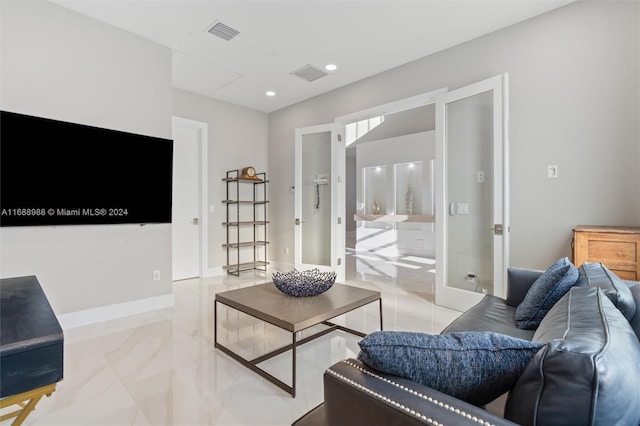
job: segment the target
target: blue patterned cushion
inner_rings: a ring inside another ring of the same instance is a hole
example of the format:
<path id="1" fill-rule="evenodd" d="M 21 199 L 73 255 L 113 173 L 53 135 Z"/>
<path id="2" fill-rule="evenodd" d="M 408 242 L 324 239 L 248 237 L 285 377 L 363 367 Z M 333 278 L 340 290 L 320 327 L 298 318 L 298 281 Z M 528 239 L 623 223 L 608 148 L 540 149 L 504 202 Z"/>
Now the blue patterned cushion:
<path id="1" fill-rule="evenodd" d="M 553 263 L 532 285 L 525 296 L 522 302 L 516 307 L 515 318 L 517 327 L 524 329 L 533 329 L 537 328 L 544 317 L 557 301 L 568 292 L 570 288 L 576 284 L 579 275 L 578 269 L 565 257 Z"/>
<path id="2" fill-rule="evenodd" d="M 385 373 L 403 377 L 479 406 L 486 404 L 511 389 L 528 364 L 543 344 L 492 332 L 454 332 L 441 335 L 433 335 L 415 332 L 379 331 L 370 334 L 358 343 L 361 349 L 358 359 L 371 368 Z"/>

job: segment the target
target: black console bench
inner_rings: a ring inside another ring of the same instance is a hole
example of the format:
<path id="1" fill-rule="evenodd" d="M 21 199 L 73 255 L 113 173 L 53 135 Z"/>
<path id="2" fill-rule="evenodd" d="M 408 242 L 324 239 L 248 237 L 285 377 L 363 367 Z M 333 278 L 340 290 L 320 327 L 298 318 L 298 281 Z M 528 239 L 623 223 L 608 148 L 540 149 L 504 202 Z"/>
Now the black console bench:
<path id="1" fill-rule="evenodd" d="M 37 278 L 33 276 L 0 279 L 0 409 L 19 404 L 19 410 L 0 416 L 0 422 L 15 417 L 12 425 L 20 425 L 44 395 L 50 396 L 55 390 L 56 385 L 63 377 L 63 348 L 64 338 L 62 329 Z"/>

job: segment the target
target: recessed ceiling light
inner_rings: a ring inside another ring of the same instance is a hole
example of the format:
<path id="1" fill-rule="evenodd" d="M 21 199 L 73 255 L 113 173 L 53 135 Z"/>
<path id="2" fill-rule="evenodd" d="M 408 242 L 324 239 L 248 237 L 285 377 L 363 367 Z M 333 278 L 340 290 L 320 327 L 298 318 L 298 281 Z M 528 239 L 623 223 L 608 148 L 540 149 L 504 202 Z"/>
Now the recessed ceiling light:
<path id="1" fill-rule="evenodd" d="M 334 64 L 329 64 L 325 66 L 325 69 L 328 71 L 335 71 L 337 68 L 338 67 Z"/>
<path id="2" fill-rule="evenodd" d="M 277 94 L 273 91 L 267 91 L 265 94 L 268 96 L 272 97 L 276 95 Z"/>

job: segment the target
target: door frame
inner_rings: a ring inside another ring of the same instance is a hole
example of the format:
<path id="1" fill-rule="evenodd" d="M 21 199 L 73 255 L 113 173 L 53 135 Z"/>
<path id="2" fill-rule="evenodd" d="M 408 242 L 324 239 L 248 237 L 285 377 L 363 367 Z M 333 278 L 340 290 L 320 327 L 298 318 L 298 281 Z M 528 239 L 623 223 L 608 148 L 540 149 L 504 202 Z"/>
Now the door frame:
<path id="1" fill-rule="evenodd" d="M 208 123 L 197 121 L 177 116 L 172 116 L 172 125 L 180 125 L 195 128 L 198 132 L 198 142 L 199 166 L 200 171 L 199 176 L 199 185 L 200 189 L 199 200 L 199 211 L 200 215 L 199 220 L 200 227 L 199 238 L 199 251 L 200 255 L 199 270 L 200 277 L 208 277 L 221 274 L 214 268 L 208 268 L 208 237 L 208 197 Z"/>
<path id="2" fill-rule="evenodd" d="M 448 88 L 442 88 L 410 97 L 387 103 L 338 117 L 334 119 L 335 122 L 340 123 L 344 126 L 351 123 L 379 116 L 392 114 L 409 110 L 424 106 L 430 105 L 435 103 L 435 99 L 440 95 L 447 93 Z"/>
<path id="3" fill-rule="evenodd" d="M 345 210 L 345 182 L 344 175 L 345 171 L 344 127 L 337 123 L 329 123 L 320 125 L 299 128 L 295 128 L 294 171 L 294 216 L 296 221 L 294 225 L 294 268 L 299 269 L 306 267 L 316 267 L 321 270 L 326 269 L 336 271 L 336 281 L 343 282 L 345 279 L 345 224 L 344 220 Z M 323 133 L 328 131 L 331 135 L 331 161 L 329 186 L 331 190 L 331 215 L 330 219 L 331 227 L 330 266 L 302 264 L 302 223 L 304 219 L 302 212 L 301 180 L 302 174 L 302 137 L 307 134 Z"/>
<path id="4" fill-rule="evenodd" d="M 334 123 L 340 124 L 343 135 L 344 133 L 345 125 L 355 122 L 383 115 L 387 115 L 401 112 L 429 105 L 435 104 L 437 97 L 445 93 L 449 90 L 445 87 L 398 100 L 390 102 L 334 118 Z M 346 211 L 346 184 L 342 185 L 343 190 L 342 195 L 344 209 L 341 214 L 343 218 L 343 227 L 340 237 L 342 241 L 337 244 L 341 244 L 341 248 L 343 257 L 343 266 L 346 263 L 345 255 L 346 242 L 345 221 L 354 219 L 345 217 Z M 338 154 L 338 158 L 341 162 L 340 174 L 346 181 L 346 141 L 343 141 Z M 345 265 L 341 271 L 345 272 Z M 338 220 L 335 217 L 331 220 Z"/>
<path id="5" fill-rule="evenodd" d="M 508 74 L 504 73 L 454 90 L 440 96 L 436 104 L 436 253 L 436 304 L 454 309 L 463 311 L 477 303 L 484 297 L 484 293 L 475 293 L 446 285 L 447 279 L 447 266 L 445 262 L 447 250 L 447 225 L 449 218 L 446 207 L 447 198 L 446 193 L 446 119 L 445 108 L 448 103 L 480 94 L 493 91 L 493 146 L 501 148 L 493 151 L 494 195 L 494 223 L 503 225 L 503 232 L 500 236 L 494 232 L 493 239 L 494 254 L 493 259 L 493 294 L 506 299 L 507 268 L 509 264 L 509 235 L 510 231 L 509 212 L 509 157 Z"/>
<path id="6" fill-rule="evenodd" d="M 506 297 L 507 268 L 509 264 L 509 235 L 510 231 L 509 212 L 509 134 L 508 73 L 499 75 L 465 87 L 501 79 L 501 83 L 499 93 L 502 109 L 501 113 L 502 121 L 497 127 L 494 119 L 494 128 L 500 132 L 503 140 L 502 149 L 502 166 L 499 171 L 502 175 L 503 183 L 502 202 L 502 221 L 504 232 L 501 242 L 503 250 L 501 259 L 494 259 L 494 270 L 502 270 L 501 288 L 493 290 L 495 295 Z M 339 124 L 343 127 L 350 123 L 382 115 L 387 115 L 437 103 L 437 101 L 445 98 L 450 93 L 447 87 L 439 89 L 380 105 L 334 118 L 334 122 Z M 436 158 L 436 167 L 435 180 L 436 194 L 435 199 L 436 209 L 441 209 L 440 215 L 436 210 L 436 217 L 442 218 L 445 207 L 438 195 L 439 181 L 440 177 L 437 171 L 440 166 L 440 161 Z M 436 133 L 444 131 L 436 116 Z M 340 155 L 343 160 L 346 156 L 346 147 L 343 142 L 341 149 L 344 150 Z M 444 255 L 436 249 L 436 261 Z M 344 162 L 339 173 L 344 177 Z M 436 225 L 443 220 L 436 219 Z M 344 236 L 341 249 L 344 250 Z M 332 217 L 332 221 L 336 221 L 338 217 Z M 442 269 L 439 264 L 436 269 Z M 436 284 L 436 299 L 438 292 Z M 438 234 L 436 227 L 436 239 Z"/>

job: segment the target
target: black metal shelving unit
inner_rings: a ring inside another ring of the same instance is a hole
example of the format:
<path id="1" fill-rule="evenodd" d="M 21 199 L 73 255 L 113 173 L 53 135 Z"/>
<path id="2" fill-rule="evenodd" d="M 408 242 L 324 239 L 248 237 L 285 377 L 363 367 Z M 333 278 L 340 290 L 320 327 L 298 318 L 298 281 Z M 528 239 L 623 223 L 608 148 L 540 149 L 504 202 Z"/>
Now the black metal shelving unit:
<path id="1" fill-rule="evenodd" d="M 226 184 L 226 198 L 223 202 L 226 208 L 226 220 L 223 224 L 226 229 L 226 242 L 223 246 L 227 252 L 227 261 L 224 267 L 228 274 L 239 276 L 242 271 L 258 270 L 266 272 L 268 263 L 267 258 L 267 226 L 268 222 L 267 217 L 267 181 L 266 173 L 256 173 L 256 179 L 240 178 L 241 170 L 226 171 L 226 177 L 222 179 Z M 242 193 L 242 187 L 252 185 L 252 197 Z"/>

